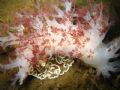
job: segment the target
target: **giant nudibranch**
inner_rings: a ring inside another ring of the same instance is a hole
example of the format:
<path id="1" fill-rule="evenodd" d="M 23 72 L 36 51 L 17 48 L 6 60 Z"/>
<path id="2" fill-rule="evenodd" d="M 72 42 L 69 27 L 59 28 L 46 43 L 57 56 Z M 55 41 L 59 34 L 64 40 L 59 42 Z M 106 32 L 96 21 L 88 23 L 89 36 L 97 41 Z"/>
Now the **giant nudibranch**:
<path id="1" fill-rule="evenodd" d="M 109 71 L 110 71 L 114 72 L 119 71 L 119 66 L 118 61 L 110 62 L 109 61 L 110 58 L 114 58 L 118 56 L 120 54 L 116 54 L 117 50 L 119 49 L 120 43 L 120 38 L 117 38 L 106 44 L 102 42 L 111 25 L 110 18 L 110 16 L 107 10 L 107 5 L 101 4 L 96 4 L 92 7 L 88 6 L 85 6 L 81 8 L 77 7 L 74 7 L 74 0 L 63 0 L 64 8 L 59 8 L 58 6 L 52 5 L 51 4 L 52 13 L 49 13 L 38 10 L 37 12 L 33 13 L 16 13 L 17 16 L 16 19 L 17 20 L 14 27 L 9 27 L 9 29 L 17 30 L 14 34 L 9 31 L 8 32 L 8 36 L 4 37 L 0 37 L 0 45 L 4 48 L 8 47 L 6 46 L 16 45 L 16 49 L 15 49 L 14 53 L 16 56 L 15 60 L 14 60 L 10 63 L 4 65 L 0 64 L 0 68 L 4 70 L 11 69 L 17 67 L 19 67 L 19 71 L 16 75 L 16 77 L 14 80 L 13 85 L 18 79 L 21 85 L 22 84 L 24 79 L 25 79 L 30 71 L 30 70 L 35 64 L 40 63 L 42 67 L 46 66 L 47 59 L 45 58 L 49 57 L 53 57 L 53 55 L 61 56 L 62 57 L 77 58 L 90 65 L 97 69 L 97 75 L 101 74 L 106 77 L 110 77 Z M 26 34 L 24 32 L 26 28 L 31 32 Z M 58 69 L 53 73 L 60 73 L 60 69 Z M 72 60 L 70 64 L 74 63 L 73 62 Z M 64 62 L 60 62 L 58 63 L 62 63 Z M 48 76 L 50 75 L 49 73 Z"/>

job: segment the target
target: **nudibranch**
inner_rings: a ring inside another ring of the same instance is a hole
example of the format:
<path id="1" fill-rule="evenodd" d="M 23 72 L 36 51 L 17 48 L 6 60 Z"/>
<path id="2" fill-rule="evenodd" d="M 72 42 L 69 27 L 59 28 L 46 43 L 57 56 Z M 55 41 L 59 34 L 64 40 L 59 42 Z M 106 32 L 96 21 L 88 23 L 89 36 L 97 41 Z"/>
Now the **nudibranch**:
<path id="1" fill-rule="evenodd" d="M 15 54 L 16 58 L 9 63 L 7 64 L 0 64 L 0 69 L 6 70 L 11 69 L 17 67 L 19 68 L 19 72 L 17 73 L 15 78 L 12 84 L 15 84 L 18 79 L 21 86 L 25 78 L 29 75 L 33 75 L 37 77 L 42 80 L 43 79 L 47 78 L 52 79 L 64 74 L 64 72 L 67 72 L 70 66 L 72 66 L 73 62 L 74 62 L 73 58 L 76 58 L 90 65 L 95 68 L 96 68 L 97 74 L 97 75 L 101 74 L 106 77 L 109 77 L 110 75 L 109 71 L 114 72 L 119 71 L 119 65 L 118 61 L 109 62 L 109 59 L 114 58 L 119 56 L 120 55 L 116 53 L 120 47 L 120 39 L 119 37 L 107 43 L 103 43 L 103 39 L 104 39 L 111 25 L 110 18 L 107 5 L 102 4 L 95 4 L 81 7 L 77 7 L 73 4 L 75 4 L 75 0 L 62 0 L 61 3 L 63 3 L 63 7 L 61 8 L 58 6 L 53 4 L 49 7 L 52 11 L 51 13 L 42 11 L 37 6 L 38 11 L 34 13 L 23 13 L 17 12 L 16 15 L 16 21 L 14 26 L 9 26 L 8 29 L 11 29 L 15 31 L 14 33 L 10 32 L 9 30 L 7 31 L 8 35 L 4 37 L 0 37 L 0 46 L 4 48 L 4 49 L 9 46 L 16 45 L 15 49 L 13 54 Z M 37 67 L 37 71 L 39 72 L 42 68 L 46 67 L 47 69 L 43 72 L 42 72 L 38 75 L 34 73 L 34 74 L 29 72 L 35 68 L 33 67 Z M 29 33 L 25 33 L 25 29 L 29 29 Z"/>

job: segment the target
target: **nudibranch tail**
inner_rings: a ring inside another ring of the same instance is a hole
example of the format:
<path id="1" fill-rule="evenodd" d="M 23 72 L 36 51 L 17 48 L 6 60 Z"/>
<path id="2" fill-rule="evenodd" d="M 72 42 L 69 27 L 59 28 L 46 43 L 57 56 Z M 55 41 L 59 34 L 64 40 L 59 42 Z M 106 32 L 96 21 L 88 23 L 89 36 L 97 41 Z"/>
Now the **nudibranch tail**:
<path id="1" fill-rule="evenodd" d="M 120 61 L 118 60 L 117 60 L 120 55 L 119 51 L 118 54 L 117 51 L 120 50 L 120 37 L 117 38 L 113 40 L 107 44 L 102 43 L 94 52 L 94 54 L 91 59 L 89 58 L 88 58 L 85 60 L 83 61 L 85 62 L 92 66 L 96 68 L 97 72 L 97 76 L 98 75 L 102 74 L 103 76 L 108 78 L 109 76 L 110 78 L 110 72 L 119 72 L 120 70 Z M 113 61 L 109 61 L 112 59 L 113 59 Z"/>

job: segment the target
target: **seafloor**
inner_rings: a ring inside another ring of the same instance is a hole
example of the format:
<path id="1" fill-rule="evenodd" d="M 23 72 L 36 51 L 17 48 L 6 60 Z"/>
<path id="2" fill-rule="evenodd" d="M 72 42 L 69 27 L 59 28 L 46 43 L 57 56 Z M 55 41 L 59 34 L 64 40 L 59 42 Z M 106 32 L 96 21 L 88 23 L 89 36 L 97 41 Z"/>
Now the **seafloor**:
<path id="1" fill-rule="evenodd" d="M 12 86 L 10 85 L 11 81 L 10 82 L 11 78 L 13 78 L 16 71 L 17 70 L 11 70 L 4 72 L 5 73 L 0 72 L 0 90 L 120 90 L 120 74 L 113 74 L 111 78 L 105 79 L 101 76 L 100 77 L 96 77 L 95 74 L 96 73 L 95 69 L 83 63 L 76 60 L 75 62 L 68 72 L 67 72 L 62 76 L 58 77 L 60 78 L 49 80 L 40 80 L 31 76 L 28 77 L 25 81 L 23 85 L 19 86 L 19 85 Z M 19 10 L 31 8 L 34 1 L 35 0 L 0 0 L 0 23 L 11 23 L 12 21 L 12 14 L 17 11 Z M 120 35 L 120 0 L 96 0 L 98 1 L 102 1 L 109 4 L 111 8 L 111 11 L 115 17 L 117 17 L 115 25 L 112 27 L 111 28 L 106 37 L 105 41 L 108 41 L 112 39 L 112 38 Z M 3 53 L 0 47 L 0 63 L 4 62 L 5 60 L 7 63 L 7 58 L 8 53 L 6 52 L 10 52 L 11 48 L 10 50 L 9 48 Z M 77 0 L 77 4 L 78 6 L 82 5 L 86 5 L 87 0 Z M 40 0 L 44 3 L 51 1 L 53 2 L 57 0 Z M 1 32 L 0 34 L 1 36 Z"/>

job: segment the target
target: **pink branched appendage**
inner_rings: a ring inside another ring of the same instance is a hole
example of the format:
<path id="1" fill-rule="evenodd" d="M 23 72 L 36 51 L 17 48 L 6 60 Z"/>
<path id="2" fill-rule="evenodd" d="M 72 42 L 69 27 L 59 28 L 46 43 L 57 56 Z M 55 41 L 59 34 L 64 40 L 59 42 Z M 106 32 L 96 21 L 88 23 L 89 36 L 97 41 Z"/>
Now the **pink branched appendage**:
<path id="1" fill-rule="evenodd" d="M 109 71 L 114 71 L 112 72 L 119 71 L 117 70 L 119 69 L 114 67 L 119 65 L 115 62 L 110 63 L 109 60 L 110 58 L 117 57 L 118 54 L 115 54 L 116 52 L 119 48 L 120 43 L 120 39 L 118 38 L 114 40 L 107 44 L 105 44 L 101 41 L 105 38 L 105 36 L 108 31 L 111 24 L 110 22 L 109 24 L 109 15 L 107 11 L 108 8 L 107 5 L 101 4 L 96 4 L 91 7 L 92 6 L 85 6 L 81 8 L 77 7 L 71 8 L 75 5 L 73 5 L 74 0 L 63 0 L 64 8 L 62 9 L 54 5 L 51 5 L 51 6 L 53 13 L 49 13 L 41 12 L 39 9 L 37 13 L 16 13 L 17 17 L 16 18 L 17 20 L 14 27 L 9 27 L 9 29 L 12 29 L 16 31 L 14 34 L 10 32 L 8 32 L 9 35 L 5 37 L 0 37 L 0 45 L 4 48 L 5 48 L 10 45 L 17 45 L 16 49 L 14 53 L 15 55 L 16 53 L 16 59 L 12 62 L 10 64 L 0 65 L 1 69 L 10 69 L 15 67 L 19 67 L 19 71 L 16 75 L 16 77 L 13 83 L 14 85 L 17 80 L 19 80 L 20 84 L 22 84 L 24 79 L 25 79 L 30 71 L 31 67 L 32 67 L 40 61 L 41 65 L 45 65 L 47 61 L 47 56 L 51 57 L 54 55 L 62 56 L 66 56 L 72 58 L 77 58 L 82 60 L 86 63 L 91 65 L 96 68 L 96 69 L 99 75 L 101 73 L 105 76 L 110 76 Z M 26 35 L 25 30 L 29 30 L 29 31 Z M 41 56 L 41 61 L 40 59 Z"/>

